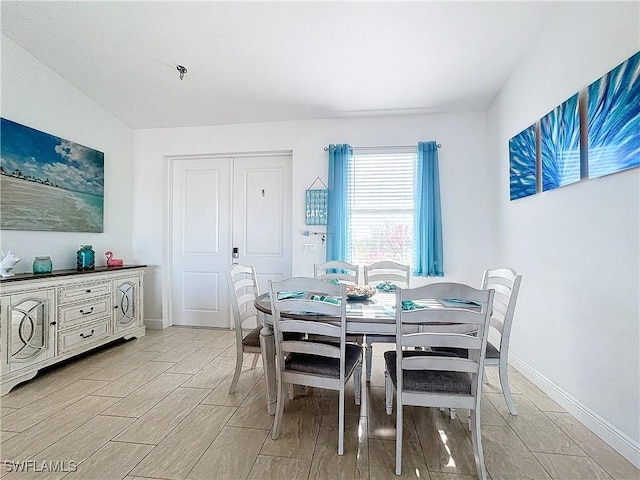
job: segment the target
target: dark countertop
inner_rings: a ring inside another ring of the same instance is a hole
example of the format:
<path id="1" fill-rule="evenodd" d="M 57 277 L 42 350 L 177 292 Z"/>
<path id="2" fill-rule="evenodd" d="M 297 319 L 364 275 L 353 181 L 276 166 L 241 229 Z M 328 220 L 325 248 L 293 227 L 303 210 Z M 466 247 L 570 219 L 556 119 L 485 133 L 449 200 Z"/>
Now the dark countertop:
<path id="1" fill-rule="evenodd" d="M 13 276 L 9 277 L 0 277 L 0 284 L 5 283 L 28 280 L 48 278 L 52 278 L 70 276 L 83 275 L 106 272 L 111 272 L 145 267 L 148 265 L 125 265 L 118 267 L 110 267 L 104 266 L 100 267 L 96 267 L 92 270 L 79 271 L 75 269 L 61 270 L 55 270 L 50 273 L 42 273 L 38 274 L 30 273 L 17 273 Z"/>

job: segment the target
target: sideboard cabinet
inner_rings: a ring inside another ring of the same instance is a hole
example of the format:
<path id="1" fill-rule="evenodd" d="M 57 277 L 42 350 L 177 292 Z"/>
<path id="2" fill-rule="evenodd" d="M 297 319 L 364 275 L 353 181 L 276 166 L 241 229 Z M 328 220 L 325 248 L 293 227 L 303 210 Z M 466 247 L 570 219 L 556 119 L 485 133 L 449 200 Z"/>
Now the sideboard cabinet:
<path id="1" fill-rule="evenodd" d="M 0 280 L 0 395 L 6 394 L 16 385 L 34 377 L 40 369 L 69 358 L 120 338 L 128 339 L 142 336 L 146 333 L 143 321 L 143 281 L 145 266 L 136 265 L 120 267 L 100 267 L 88 272 L 78 272 L 74 270 L 62 270 L 43 275 L 22 274 Z"/>

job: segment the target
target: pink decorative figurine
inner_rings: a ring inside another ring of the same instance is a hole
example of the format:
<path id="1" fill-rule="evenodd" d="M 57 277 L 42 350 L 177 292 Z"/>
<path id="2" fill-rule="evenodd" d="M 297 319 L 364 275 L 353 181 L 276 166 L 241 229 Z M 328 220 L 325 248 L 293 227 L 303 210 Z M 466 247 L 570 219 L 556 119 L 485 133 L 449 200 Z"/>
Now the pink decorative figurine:
<path id="1" fill-rule="evenodd" d="M 110 251 L 106 251 L 105 254 L 107 258 L 107 266 L 110 267 L 123 266 L 123 259 L 119 259 L 113 258 L 113 253 Z"/>

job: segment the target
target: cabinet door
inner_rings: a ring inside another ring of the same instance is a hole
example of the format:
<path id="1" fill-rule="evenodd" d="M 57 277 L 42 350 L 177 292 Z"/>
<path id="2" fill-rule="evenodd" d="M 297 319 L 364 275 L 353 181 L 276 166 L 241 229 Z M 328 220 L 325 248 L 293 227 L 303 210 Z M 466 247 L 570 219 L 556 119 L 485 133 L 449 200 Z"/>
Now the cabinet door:
<path id="1" fill-rule="evenodd" d="M 132 328 L 136 328 L 141 325 L 141 320 L 139 312 L 140 306 L 140 281 L 138 277 L 114 280 L 114 334 Z"/>
<path id="2" fill-rule="evenodd" d="M 2 298 L 2 311 L 6 316 L 6 324 L 3 318 L 3 327 L 6 325 L 7 335 L 6 361 L 11 372 L 44 360 L 54 356 L 55 332 L 54 301 L 55 289 L 45 289 L 47 290 L 12 295 Z"/>

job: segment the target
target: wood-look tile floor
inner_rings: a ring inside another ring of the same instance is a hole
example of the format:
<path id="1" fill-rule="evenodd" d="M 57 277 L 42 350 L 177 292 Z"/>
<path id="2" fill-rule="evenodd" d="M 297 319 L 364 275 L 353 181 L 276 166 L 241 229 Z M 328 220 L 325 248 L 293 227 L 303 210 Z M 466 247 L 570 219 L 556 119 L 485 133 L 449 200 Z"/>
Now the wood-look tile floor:
<path id="1" fill-rule="evenodd" d="M 395 415 L 386 416 L 384 405 L 383 351 L 392 345 L 374 344 L 373 380 L 364 388 L 361 407 L 354 404 L 351 382 L 348 388 L 346 410 L 345 455 L 337 456 L 337 393 L 314 389 L 296 390 L 295 398 L 287 402 L 280 439 L 273 441 L 269 433 L 274 418 L 267 414 L 261 364 L 252 371 L 248 355 L 236 393 L 228 395 L 235 359 L 235 337 L 233 331 L 174 327 L 161 331 L 151 330 L 142 338 L 112 345 L 44 372 L 1 398 L 0 451 L 3 479 L 176 479 L 394 479 L 395 458 Z M 482 433 L 486 468 L 491 479 L 640 479 L 640 471 L 597 437 L 515 370 L 511 371 L 511 381 L 519 416 L 510 416 L 500 390 L 496 369 L 490 369 L 482 404 Z M 451 420 L 448 413 L 435 409 L 410 407 L 405 409 L 402 477 L 437 480 L 471 480 L 476 476 L 466 414 Z"/>

